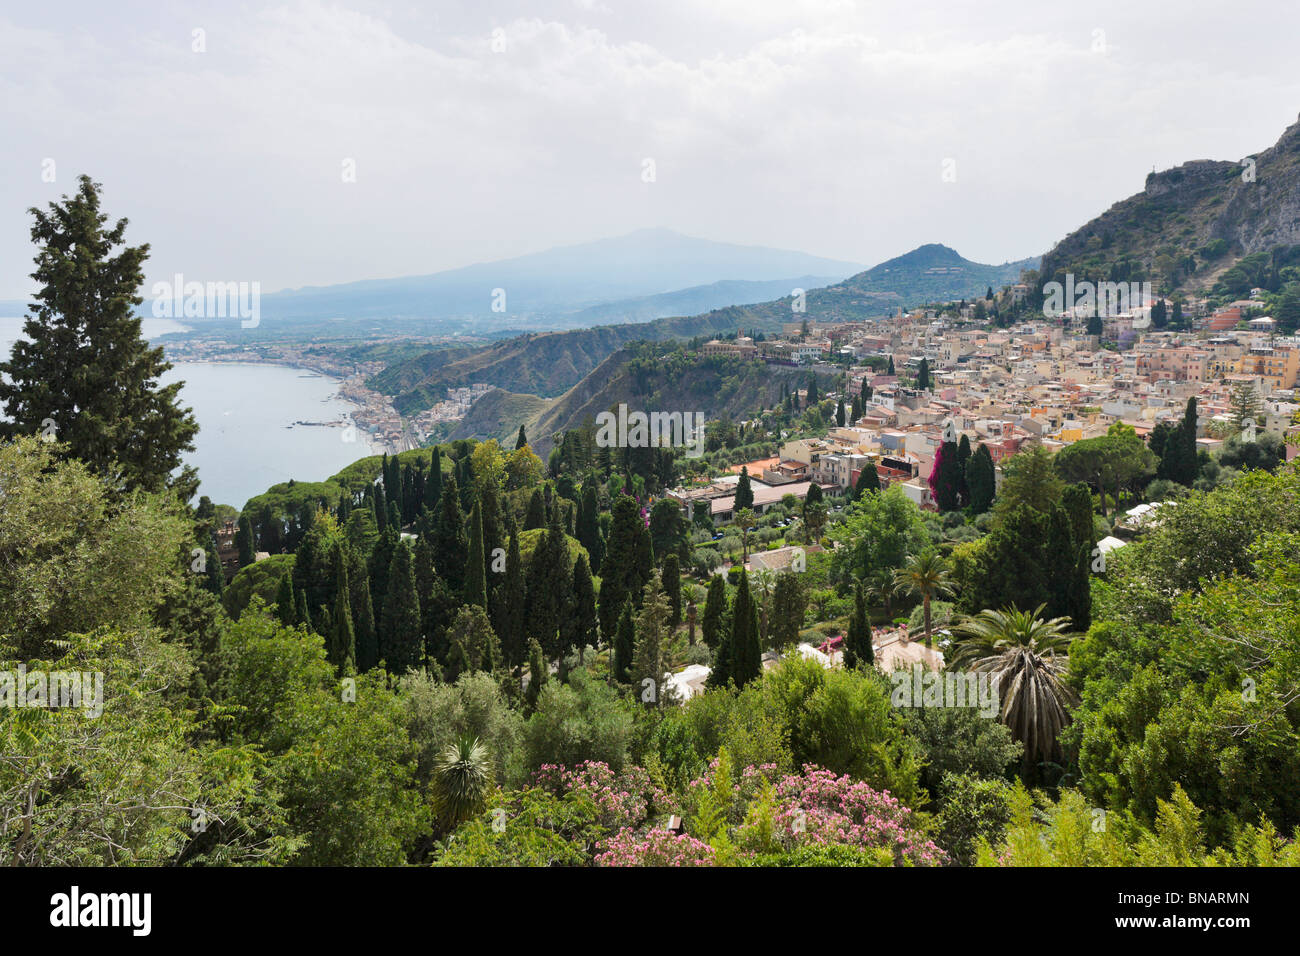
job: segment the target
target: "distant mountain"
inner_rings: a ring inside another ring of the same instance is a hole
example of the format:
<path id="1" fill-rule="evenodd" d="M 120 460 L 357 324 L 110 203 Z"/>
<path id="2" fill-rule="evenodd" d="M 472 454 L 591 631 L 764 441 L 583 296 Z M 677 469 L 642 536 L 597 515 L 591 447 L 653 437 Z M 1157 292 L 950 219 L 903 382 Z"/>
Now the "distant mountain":
<path id="1" fill-rule="evenodd" d="M 1144 191 L 1112 205 L 1108 210 L 1065 237 L 1043 258 L 1040 280 L 1062 279 L 1066 273 L 1096 281 L 1151 281 L 1158 289 L 1195 291 L 1209 288 L 1244 258 L 1286 249 L 1291 260 L 1300 241 L 1300 124 L 1290 126 L 1273 146 L 1242 161 L 1196 160 L 1147 176 Z"/>
<path id="2" fill-rule="evenodd" d="M 785 250 L 718 242 L 686 236 L 666 229 L 644 229 L 623 236 L 557 248 L 533 254 L 426 275 L 303 288 L 261 295 L 261 317 L 278 320 L 343 316 L 349 318 L 436 318 L 448 321 L 447 331 L 483 331 L 528 325 L 544 328 L 578 327 L 584 320 L 573 314 L 604 306 L 602 314 L 590 316 L 592 322 L 624 319 L 616 303 L 687 290 L 706 297 L 705 308 L 772 297 L 772 289 L 750 290 L 743 283 L 788 282 L 790 276 L 821 276 L 823 284 L 854 273 L 858 265 Z M 630 308 L 639 320 L 658 317 L 664 313 L 643 302 Z M 699 289 L 725 280 L 742 283 L 736 287 L 714 289 L 711 295 Z"/>
<path id="3" fill-rule="evenodd" d="M 971 262 L 942 245 L 928 245 L 829 287 L 805 289 L 804 311 L 795 311 L 792 285 L 782 298 L 751 305 L 733 305 L 694 315 L 669 317 L 638 324 L 618 324 L 571 331 L 520 336 L 476 349 L 441 350 L 395 363 L 370 381 L 370 386 L 393 397 L 395 407 L 405 415 L 427 408 L 445 397 L 446 388 L 481 382 L 515 393 L 557 396 L 575 385 L 614 352 L 631 342 L 714 336 L 742 331 L 777 332 L 785 324 L 806 319 L 822 322 L 864 321 L 886 317 L 902 307 L 939 299 L 972 298 L 1018 279 L 1022 270 L 1037 263 L 1033 259 L 993 267 Z"/>

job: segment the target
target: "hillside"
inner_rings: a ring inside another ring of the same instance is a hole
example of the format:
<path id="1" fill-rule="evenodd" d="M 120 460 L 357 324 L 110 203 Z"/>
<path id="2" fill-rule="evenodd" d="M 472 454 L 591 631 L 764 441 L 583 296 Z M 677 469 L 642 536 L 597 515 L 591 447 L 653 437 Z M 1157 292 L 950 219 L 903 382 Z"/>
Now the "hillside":
<path id="1" fill-rule="evenodd" d="M 1018 279 L 1022 270 L 1034 266 L 1035 259 L 991 267 L 968 261 L 949 248 L 931 244 L 838 283 L 806 291 L 806 312 L 794 313 L 790 294 L 759 304 L 730 306 L 699 314 L 571 331 L 520 336 L 477 349 L 434 352 L 392 365 L 368 384 L 393 398 L 399 412 L 409 414 L 429 407 L 444 396 L 446 388 L 481 382 L 514 392 L 556 396 L 573 386 L 619 348 L 634 341 L 658 341 L 725 334 L 744 330 L 777 331 L 785 324 L 803 318 L 823 322 L 867 321 L 885 317 L 899 309 L 938 299 L 972 298 Z"/>
<path id="2" fill-rule="evenodd" d="M 512 449 L 520 424 L 530 425 L 540 418 L 554 401 L 532 395 L 517 394 L 497 388 L 484 395 L 475 402 L 465 417 L 448 429 L 445 440 L 464 438 L 474 438 L 480 440 L 496 439 L 503 448 Z"/>
<path id="3" fill-rule="evenodd" d="M 544 457 L 550 452 L 552 435 L 579 426 L 599 413 L 625 402 L 631 410 L 703 413 L 707 421 L 719 418 L 734 419 L 752 414 L 756 408 L 770 407 L 779 400 L 783 383 L 795 388 L 806 384 L 811 370 L 727 357 L 706 357 L 677 350 L 665 353 L 651 345 L 638 345 L 615 353 L 526 426 L 535 450 Z M 819 373 L 819 382 L 828 389 L 831 373 Z"/>
<path id="4" fill-rule="evenodd" d="M 1111 206 L 1108 210 L 1064 238 L 1043 259 L 1041 276 L 1044 281 L 1071 273 L 1079 277 L 1117 281 L 1148 279 L 1162 289 L 1195 291 L 1209 288 L 1224 271 L 1246 256 L 1300 243 L 1300 125 L 1299 121 L 1284 132 L 1275 145 L 1256 155 L 1252 181 L 1242 178 L 1249 168 L 1237 161 L 1197 160 L 1148 176 L 1143 191 Z"/>

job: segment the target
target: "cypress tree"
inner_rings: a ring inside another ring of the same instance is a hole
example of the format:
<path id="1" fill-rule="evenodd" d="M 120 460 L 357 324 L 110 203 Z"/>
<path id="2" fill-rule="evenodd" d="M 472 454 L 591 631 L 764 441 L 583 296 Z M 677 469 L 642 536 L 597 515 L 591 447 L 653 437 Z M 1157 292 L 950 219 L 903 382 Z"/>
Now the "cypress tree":
<path id="1" fill-rule="evenodd" d="M 590 557 L 591 570 L 599 574 L 602 563 L 604 544 L 600 534 L 597 498 L 594 483 L 584 482 L 576 525 L 576 537 L 581 545 L 587 550 Z"/>
<path id="2" fill-rule="evenodd" d="M 126 218 L 110 226 L 100 207 L 100 185 L 83 175 L 74 196 L 50 203 L 48 213 L 32 208 L 31 239 L 36 246 L 37 302 L 7 360 L 0 362 L 0 436 L 45 433 L 49 423 L 57 440 L 67 445 L 68 451 L 115 487 L 156 491 L 172 487 L 185 502 L 197 491 L 196 469 L 182 465 L 181 454 L 192 449 L 198 426 L 191 412 L 178 404 L 181 382 L 160 386 L 159 377 L 172 368 L 161 347 L 151 348 L 141 334 L 141 321 L 134 313 L 149 245 L 124 246 Z"/>
<path id="3" fill-rule="evenodd" d="M 630 675 L 635 695 L 644 702 L 660 707 L 665 703 L 664 675 L 667 667 L 667 643 L 670 637 L 668 603 L 662 590 L 659 572 L 654 570 L 644 589 L 640 611 L 635 621 L 633 654 Z M 648 687 L 647 680 L 652 682 Z"/>
<path id="4" fill-rule="evenodd" d="M 968 506 L 970 499 L 970 495 L 968 483 L 966 479 L 966 471 L 972 452 L 968 436 L 963 433 L 958 442 L 957 457 L 958 461 L 957 476 L 959 488 L 959 505 L 963 507 Z"/>
<path id="5" fill-rule="evenodd" d="M 662 569 L 662 587 L 669 606 L 670 613 L 669 626 L 673 632 L 680 626 L 682 617 L 681 608 L 681 594 L 680 563 L 676 553 L 669 553 L 664 559 Z"/>
<path id="6" fill-rule="evenodd" d="M 720 574 L 716 574 L 711 578 L 707 591 L 706 601 L 701 623 L 702 640 L 711 650 L 716 651 L 722 643 L 724 635 L 728 627 L 727 615 L 728 611 L 725 581 Z"/>
<path id="7" fill-rule="evenodd" d="M 733 514 L 743 509 L 752 509 L 754 498 L 750 479 L 746 467 L 742 467 L 733 504 Z"/>
<path id="8" fill-rule="evenodd" d="M 615 638 L 613 644 L 613 659 L 612 664 L 614 679 L 620 683 L 628 683 L 630 679 L 630 669 L 634 653 L 635 633 L 631 597 L 626 597 L 623 603 L 616 627 Z"/>
<path id="9" fill-rule="evenodd" d="M 762 651 L 759 637 L 757 611 L 750 593 L 747 572 L 742 571 L 732 609 L 732 629 L 728 652 L 728 676 L 741 688 L 760 676 Z"/>
<path id="10" fill-rule="evenodd" d="M 547 512 L 540 488 L 535 488 L 530 498 L 524 524 L 524 530 L 532 530 L 546 527 Z"/>
<path id="11" fill-rule="evenodd" d="M 527 595 L 517 534 L 512 534 L 508 545 L 503 585 L 497 590 L 496 603 L 496 613 L 494 626 L 501 641 L 505 663 L 512 669 L 523 663 L 525 651 L 525 610 Z"/>
<path id="12" fill-rule="evenodd" d="M 553 511 L 546 531 L 538 545 L 528 568 L 526 628 L 528 635 L 538 640 L 549 658 L 560 657 L 559 631 L 571 593 L 571 579 L 569 569 L 567 542 L 558 520 L 558 511 Z"/>
<path id="13" fill-rule="evenodd" d="M 989 450 L 984 444 L 980 443 L 967 463 L 965 476 L 970 498 L 970 505 L 977 515 L 988 511 L 994 499 L 996 487 L 996 476 L 995 469 Z"/>
<path id="14" fill-rule="evenodd" d="M 889 358 L 888 364 L 887 375 L 892 376 L 896 376 L 896 372 L 894 360 L 892 354 Z"/>
<path id="15" fill-rule="evenodd" d="M 350 602 L 350 589 L 347 562 L 341 545 L 336 545 L 335 552 L 336 578 L 336 590 L 333 611 L 331 632 L 327 643 L 329 660 L 341 674 L 355 666 L 356 655 L 354 626 Z"/>
<path id="16" fill-rule="evenodd" d="M 465 564 L 465 579 L 462 603 L 466 605 L 474 604 L 487 610 L 487 588 L 482 519 L 478 503 L 475 503 L 469 517 L 468 549 Z"/>
<path id="17" fill-rule="evenodd" d="M 569 639 L 570 649 L 577 648 L 581 660 L 587 646 L 597 647 L 599 643 L 597 628 L 597 613 L 594 583 L 586 557 L 580 554 L 574 568 L 568 618 L 570 630 Z"/>
<path id="18" fill-rule="evenodd" d="M 917 383 L 918 389 L 925 390 L 929 390 L 931 386 L 931 379 L 928 358 L 923 356 L 918 370 Z"/>
<path id="19" fill-rule="evenodd" d="M 352 549 L 347 550 L 348 569 L 349 599 L 354 635 L 355 661 L 358 671 L 364 672 L 376 666 L 379 660 L 378 643 L 369 575 L 365 562 Z"/>
<path id="20" fill-rule="evenodd" d="M 303 589 L 299 588 L 295 590 L 295 615 L 297 623 L 306 627 L 310 630 L 312 626 L 311 617 L 307 605 L 306 594 Z"/>
<path id="21" fill-rule="evenodd" d="M 519 427 L 515 446 L 515 450 L 521 449 L 527 446 L 528 442 L 525 431 L 525 427 L 522 423 Z"/>
<path id="22" fill-rule="evenodd" d="M 636 500 L 622 494 L 614 503 L 605 556 L 602 566 L 602 581 L 599 610 L 601 633 L 607 636 L 614 634 L 624 600 L 630 598 L 635 588 L 639 588 L 636 566 L 639 537 L 645 533 Z"/>
<path id="23" fill-rule="evenodd" d="M 803 587 L 799 574 L 789 571 L 783 571 L 777 574 L 772 597 L 772 623 L 771 628 L 772 642 L 777 648 L 790 647 L 796 643 L 804 620 L 805 600 Z"/>
<path id="24" fill-rule="evenodd" d="M 389 570 L 387 595 L 385 599 L 379 636 L 380 655 L 390 673 L 401 674 L 418 665 L 423 651 L 421 628 L 421 614 L 414 573 L 411 548 L 403 543 L 396 548 Z"/>
<path id="25" fill-rule="evenodd" d="M 220 598 L 224 591 L 225 579 L 224 571 L 213 535 L 207 535 L 207 545 L 205 549 L 205 561 L 204 565 L 205 585 L 209 591 Z"/>
<path id="26" fill-rule="evenodd" d="M 388 511 L 385 493 L 382 485 L 374 485 L 371 497 L 371 504 L 377 530 L 382 534 L 388 529 Z"/>
<path id="27" fill-rule="evenodd" d="M 525 700 L 529 710 L 535 709 L 540 691 L 549 678 L 549 670 L 546 665 L 542 649 L 539 643 L 534 639 L 529 639 L 528 648 L 529 681 L 525 695 Z"/>
<path id="28" fill-rule="evenodd" d="M 813 408 L 820 400 L 818 391 L 816 375 L 813 372 L 809 377 L 806 395 L 806 408 Z"/>
<path id="29" fill-rule="evenodd" d="M 294 601 L 292 578 L 291 573 L 287 572 L 281 577 L 277 592 L 275 602 L 275 616 L 283 625 L 291 627 L 296 623 L 297 613 Z"/>
<path id="30" fill-rule="evenodd" d="M 881 489 L 876 465 L 874 461 L 868 461 L 861 470 L 851 497 L 856 500 L 866 493 L 871 492 L 879 493 Z"/>
<path id="31" fill-rule="evenodd" d="M 432 533 L 433 560 L 436 571 L 454 594 L 459 595 L 464 591 L 465 558 L 468 547 L 456 478 L 449 475 L 440 498 L 439 514 Z"/>
<path id="32" fill-rule="evenodd" d="M 835 411 L 836 422 L 839 427 L 844 427 L 846 423 L 846 414 L 843 400 L 842 399 L 837 402 L 836 413 Z"/>
<path id="33" fill-rule="evenodd" d="M 254 539 L 251 522 L 247 515 L 241 515 L 238 522 L 238 530 L 236 534 L 236 541 L 239 557 L 239 566 L 242 568 L 254 563 L 256 559 Z"/>
<path id="34" fill-rule="evenodd" d="M 425 483 L 425 512 L 435 513 L 441 496 L 443 484 L 442 469 L 442 455 L 440 446 L 434 446 L 432 453 L 429 475 Z"/>
<path id="35" fill-rule="evenodd" d="M 961 488 L 958 446 L 955 442 L 943 442 L 936 455 L 933 471 L 930 481 L 936 504 L 941 513 L 957 510 Z"/>
<path id="36" fill-rule="evenodd" d="M 854 588 L 854 608 L 852 612 L 844 645 L 843 663 L 845 668 L 854 670 L 861 662 L 870 665 L 874 663 L 874 651 L 872 645 L 872 631 L 865 596 L 865 587 L 859 581 Z"/>

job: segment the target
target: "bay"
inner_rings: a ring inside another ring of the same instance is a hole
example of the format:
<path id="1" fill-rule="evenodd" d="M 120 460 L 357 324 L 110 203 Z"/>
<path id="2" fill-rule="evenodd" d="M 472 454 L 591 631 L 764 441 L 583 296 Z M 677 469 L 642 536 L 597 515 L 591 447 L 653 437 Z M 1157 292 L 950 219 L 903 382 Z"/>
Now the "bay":
<path id="1" fill-rule="evenodd" d="M 183 461 L 197 468 L 201 482 L 199 494 L 240 509 L 250 498 L 283 481 L 321 481 L 357 459 L 380 452 L 366 441 L 367 431 L 335 425 L 302 425 L 295 422 L 351 423 L 349 415 L 357 406 L 338 397 L 338 380 L 305 370 L 266 363 L 178 363 L 161 377 L 164 384 L 182 380 L 180 403 L 191 408 L 200 427 L 195 450 L 185 455 Z M 21 336 L 22 318 L 0 318 L 0 353 L 7 357 L 15 340 Z M 148 338 L 186 328 L 170 319 L 142 319 L 142 333 Z"/>

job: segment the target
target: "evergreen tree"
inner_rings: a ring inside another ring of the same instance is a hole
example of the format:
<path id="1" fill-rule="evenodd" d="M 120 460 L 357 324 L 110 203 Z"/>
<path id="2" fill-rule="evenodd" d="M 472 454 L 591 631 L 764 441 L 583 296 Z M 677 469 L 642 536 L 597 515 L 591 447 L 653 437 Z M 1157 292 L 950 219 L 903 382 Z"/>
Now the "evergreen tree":
<path id="1" fill-rule="evenodd" d="M 604 544 L 600 534 L 598 506 L 594 482 L 584 482 L 576 525 L 576 538 L 589 554 L 592 572 L 600 573 L 602 563 Z"/>
<path id="2" fill-rule="evenodd" d="M 996 491 L 996 473 L 989 449 L 981 442 L 967 463 L 965 477 L 970 499 L 970 505 L 976 514 L 985 513 L 991 505 Z"/>
<path id="3" fill-rule="evenodd" d="M 644 703 L 650 703 L 657 707 L 663 707 L 669 695 L 664 680 L 668 662 L 668 644 L 671 634 L 669 623 L 670 610 L 662 588 L 659 572 L 654 570 L 644 589 L 640 611 L 636 618 L 634 633 L 634 645 L 630 675 L 634 693 Z"/>
<path id="4" fill-rule="evenodd" d="M 972 456 L 972 449 L 967 434 L 962 434 L 958 442 L 957 455 L 958 466 L 956 472 L 959 485 L 959 506 L 964 507 L 969 506 L 970 500 L 969 485 L 966 478 L 966 472 L 967 466 Z"/>
<path id="5" fill-rule="evenodd" d="M 628 683 L 630 679 L 630 670 L 634 651 L 635 635 L 631 597 L 626 597 L 616 625 L 612 653 L 612 664 L 614 679 L 620 683 Z"/>
<path id="6" fill-rule="evenodd" d="M 529 711 L 534 710 L 541 690 L 549 678 L 549 673 L 540 644 L 534 639 L 530 639 L 527 646 L 529 678 L 525 698 Z"/>
<path id="7" fill-rule="evenodd" d="M 355 661 L 358 671 L 364 672 L 377 665 L 379 658 L 378 641 L 369 576 L 365 562 L 349 549 L 348 562 L 349 602 L 353 624 L 355 655 Z"/>
<path id="8" fill-rule="evenodd" d="M 388 529 L 388 511 L 385 493 L 382 485 L 374 485 L 371 497 L 371 504 L 377 530 L 382 534 Z"/>
<path id="9" fill-rule="evenodd" d="M 525 614 L 527 593 L 517 533 L 509 538 L 503 584 L 497 590 L 494 626 L 501 641 L 504 662 L 512 669 L 523 664 L 526 647 L 526 627 Z"/>
<path id="10" fill-rule="evenodd" d="M 716 574 L 711 578 L 707 591 L 705 606 L 701 623 L 702 639 L 707 646 L 715 652 L 722 643 L 724 635 L 729 626 L 728 616 L 728 607 L 725 582 L 721 575 Z"/>
<path id="11" fill-rule="evenodd" d="M 864 413 L 863 403 L 860 396 L 853 396 L 851 404 L 851 418 L 853 423 L 858 422 L 862 417 Z"/>
<path id="12" fill-rule="evenodd" d="M 922 357 L 917 376 L 917 388 L 923 390 L 929 390 L 932 384 L 928 358 Z"/>
<path id="13" fill-rule="evenodd" d="M 219 598 L 223 594 L 225 582 L 224 569 L 220 559 L 215 538 L 209 533 L 204 555 L 204 567 L 205 585 L 209 591 Z"/>
<path id="14" fill-rule="evenodd" d="M 936 504 L 940 512 L 946 513 L 958 509 L 962 476 L 960 471 L 958 445 L 954 442 L 943 442 L 936 454 L 930 484 Z"/>
<path id="15" fill-rule="evenodd" d="M 896 372 L 894 360 L 892 355 L 891 355 L 888 362 L 887 375 L 892 376 L 896 376 Z"/>
<path id="16" fill-rule="evenodd" d="M 487 574 L 484 550 L 482 520 L 479 506 L 476 502 L 469 516 L 468 549 L 465 564 L 465 576 L 462 603 L 467 605 L 472 604 L 487 609 Z"/>
<path id="17" fill-rule="evenodd" d="M 535 488 L 530 498 L 528 507 L 525 517 L 524 530 L 532 530 L 546 527 L 547 517 L 545 503 L 540 488 Z"/>
<path id="18" fill-rule="evenodd" d="M 745 509 L 752 509 L 754 498 L 750 478 L 746 467 L 742 467 L 733 504 L 733 514 Z"/>
<path id="19" fill-rule="evenodd" d="M 241 515 L 238 522 L 238 529 L 235 537 L 239 558 L 239 567 L 243 568 L 256 562 L 254 537 L 251 522 L 247 515 Z"/>
<path id="20" fill-rule="evenodd" d="M 570 650 L 577 648 L 581 659 L 587 646 L 597 647 L 599 643 L 596 600 L 593 578 L 585 556 L 580 555 L 575 563 L 571 591 L 572 597 L 567 615 L 568 629 L 567 642 Z"/>
<path id="21" fill-rule="evenodd" d="M 295 590 L 295 616 L 298 624 L 306 627 L 310 630 L 312 626 L 311 617 L 307 605 L 306 595 L 303 589 L 299 588 Z"/>
<path id="22" fill-rule="evenodd" d="M 835 416 L 837 425 L 840 427 L 844 427 L 846 423 L 846 414 L 843 400 L 842 399 L 837 402 L 837 404 Z"/>
<path id="23" fill-rule="evenodd" d="M 335 544 L 336 588 L 332 617 L 332 626 L 327 643 L 328 658 L 341 674 L 355 666 L 356 653 L 355 644 L 355 634 L 350 603 L 350 589 L 346 559 L 341 545 Z"/>
<path id="24" fill-rule="evenodd" d="M 614 634 L 624 600 L 632 598 L 642 586 L 637 569 L 637 558 L 640 540 L 646 533 L 637 502 L 631 497 L 620 495 L 613 505 L 610 528 L 602 570 L 602 580 L 599 609 L 601 633 L 606 636 Z"/>
<path id="25" fill-rule="evenodd" d="M 818 391 L 816 373 L 810 374 L 806 394 L 806 408 L 814 408 L 820 400 Z"/>
<path id="26" fill-rule="evenodd" d="M 198 490 L 195 468 L 182 464 L 182 453 L 193 450 L 198 426 L 189 410 L 178 405 L 181 381 L 160 387 L 159 378 L 171 368 L 161 347 L 151 348 L 141 334 L 141 321 L 134 313 L 149 246 L 124 247 L 126 218 L 108 227 L 108 218 L 100 209 L 100 185 L 81 175 L 75 195 L 50 204 L 48 213 L 32 208 L 31 238 L 37 249 L 34 278 L 39 285 L 35 312 L 27 317 L 22 335 L 0 366 L 0 437 L 49 433 L 113 487 L 154 491 L 172 487 L 185 502 Z"/>
<path id="27" fill-rule="evenodd" d="M 376 625 L 380 623 L 383 607 L 382 603 L 388 592 L 388 577 L 390 565 L 400 540 L 396 530 L 390 529 L 379 536 L 376 540 L 368 560 L 368 569 L 372 599 L 378 602 L 376 609 Z"/>
<path id="28" fill-rule="evenodd" d="M 527 446 L 528 442 L 525 431 L 525 427 L 522 423 L 519 427 L 515 446 L 515 450 L 521 449 Z"/>
<path id="29" fill-rule="evenodd" d="M 276 594 L 275 605 L 275 616 L 284 626 L 291 627 L 297 623 L 297 613 L 294 601 L 292 575 L 286 572 L 281 578 Z"/>
<path id="30" fill-rule="evenodd" d="M 772 596 L 771 635 L 774 646 L 781 648 L 792 647 L 797 643 L 799 632 L 803 625 L 805 609 L 805 597 L 803 585 L 799 575 L 790 571 L 783 571 L 777 574 Z"/>
<path id="31" fill-rule="evenodd" d="M 845 641 L 843 655 L 843 664 L 846 669 L 854 669 L 861 663 L 871 666 L 874 662 L 874 653 L 872 639 L 872 631 L 863 584 L 859 582 L 854 585 L 854 608 L 851 614 Z"/>
<path id="32" fill-rule="evenodd" d="M 433 561 L 438 574 L 455 595 L 463 594 L 465 574 L 465 560 L 468 544 L 460 502 L 458 482 L 454 476 L 448 476 L 440 501 L 438 517 L 432 532 Z"/>
<path id="33" fill-rule="evenodd" d="M 553 509 L 547 529 L 534 553 L 526 575 L 527 589 L 526 633 L 541 644 L 549 659 L 560 657 L 559 629 L 567 610 L 566 605 L 572 596 L 567 541 L 559 522 L 558 509 Z"/>
<path id="34" fill-rule="evenodd" d="M 440 446 L 434 446 L 432 453 L 430 471 L 425 483 L 425 511 L 431 514 L 435 513 L 440 500 L 443 486 L 442 467 L 442 454 Z"/>
<path id="35" fill-rule="evenodd" d="M 379 639 L 380 655 L 390 673 L 399 675 L 419 665 L 424 650 L 421 629 L 421 611 L 416 587 L 411 548 L 403 542 L 395 550 L 388 575 L 388 589 L 384 604 Z"/>
<path id="36" fill-rule="evenodd" d="M 739 688 L 760 677 L 762 651 L 759 636 L 757 611 L 750 592 L 747 572 L 742 571 L 732 609 L 732 628 L 729 646 L 728 676 Z"/>
<path id="37" fill-rule="evenodd" d="M 669 626 L 674 633 L 681 623 L 681 591 L 680 564 L 677 554 L 669 552 L 663 560 L 662 573 L 662 585 L 670 611 Z"/>
<path id="38" fill-rule="evenodd" d="M 864 493 L 871 492 L 879 493 L 881 489 L 877 467 L 874 461 L 867 461 L 860 472 L 857 482 L 853 490 L 852 498 L 857 501 Z"/>

